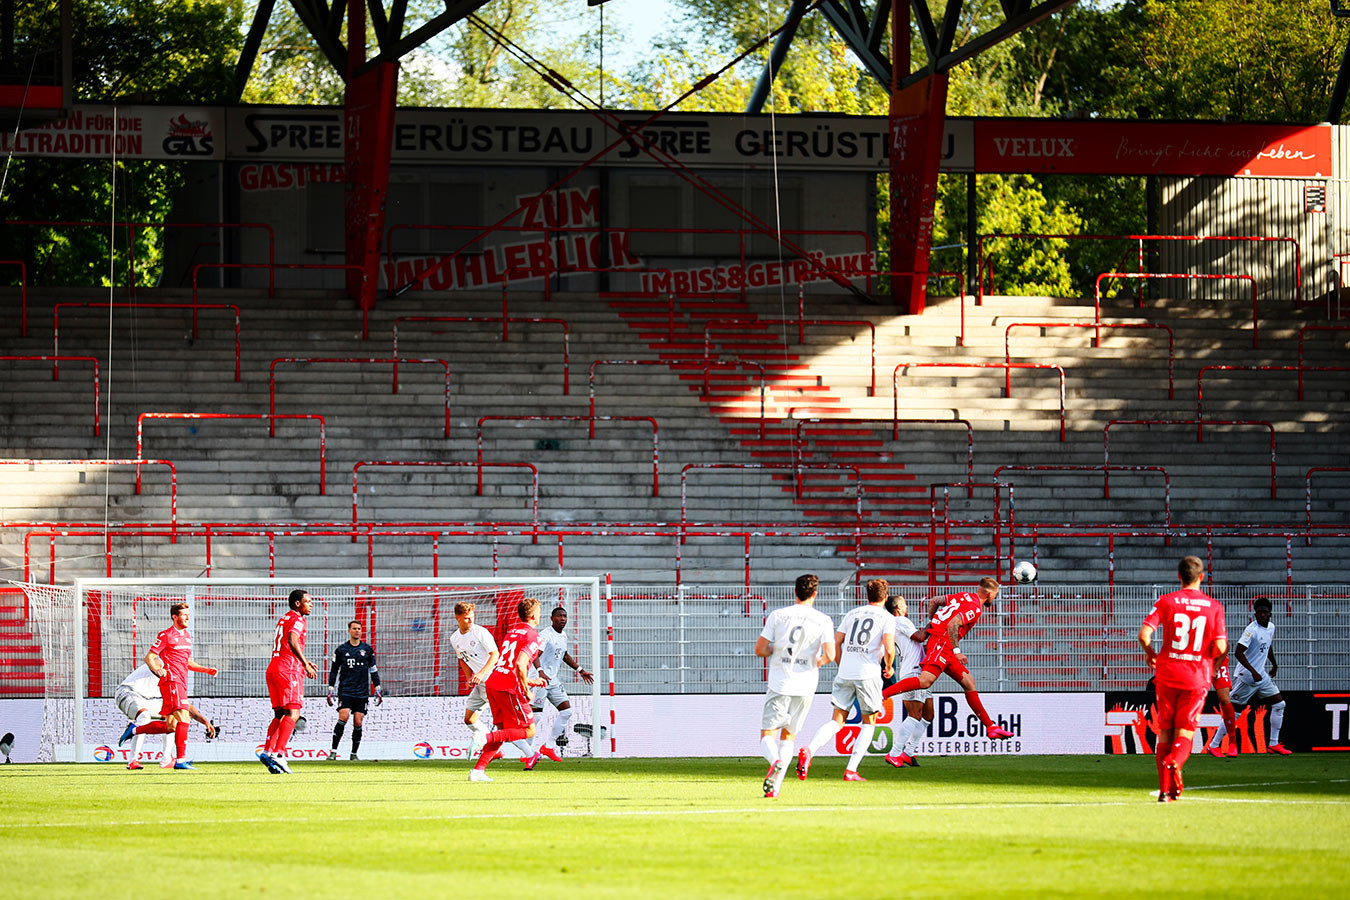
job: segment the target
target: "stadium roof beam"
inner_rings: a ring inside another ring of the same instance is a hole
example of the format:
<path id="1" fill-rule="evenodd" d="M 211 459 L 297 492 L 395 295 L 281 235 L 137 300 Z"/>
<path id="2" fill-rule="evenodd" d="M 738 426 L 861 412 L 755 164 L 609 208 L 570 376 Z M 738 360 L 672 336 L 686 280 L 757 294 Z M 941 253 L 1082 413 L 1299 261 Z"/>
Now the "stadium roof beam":
<path id="1" fill-rule="evenodd" d="M 977 0 L 948 0 L 940 23 L 934 23 L 926 0 L 909 0 L 914 28 L 925 48 L 927 62 L 899 80 L 899 87 L 904 88 L 932 74 L 945 72 L 1057 11 L 1073 4 L 1072 0 L 999 0 L 1005 19 L 1001 24 L 975 37 L 959 47 L 953 47 L 963 9 Z M 877 0 L 869 13 L 863 0 L 824 0 L 818 5 L 821 12 L 871 75 L 889 89 L 891 85 L 891 62 L 884 53 L 884 40 L 892 9 L 892 0 Z M 773 78 L 785 59 L 799 20 L 806 6 L 805 0 L 794 0 L 785 21 L 789 26 L 782 31 L 746 107 L 747 112 L 760 112 L 768 97 Z"/>

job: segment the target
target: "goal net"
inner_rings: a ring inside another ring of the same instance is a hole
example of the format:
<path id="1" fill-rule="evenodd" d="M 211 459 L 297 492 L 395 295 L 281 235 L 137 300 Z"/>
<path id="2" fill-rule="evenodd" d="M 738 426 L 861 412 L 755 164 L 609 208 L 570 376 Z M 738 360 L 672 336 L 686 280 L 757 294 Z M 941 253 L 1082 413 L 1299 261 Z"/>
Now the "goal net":
<path id="1" fill-rule="evenodd" d="M 141 664 L 160 631 L 171 626 L 170 607 L 177 602 L 189 603 L 194 661 L 220 670 L 218 676 L 190 673 L 189 700 L 222 730 L 216 741 L 206 742 L 203 727 L 193 723 L 189 754 L 199 760 L 252 759 L 272 717 L 265 681 L 278 619 L 287 612 L 290 590 L 303 587 L 313 599 L 304 652 L 319 668 L 319 678 L 305 681 L 305 728 L 291 740 L 292 757 L 319 758 L 329 753 L 338 712 L 324 701 L 334 649 L 348 638 L 349 622 L 358 621 L 375 654 L 386 700 L 368 703 L 360 751 L 362 758 L 465 759 L 472 732 L 463 724 L 467 686 L 449 638 L 458 628 L 453 608 L 461 601 L 475 605 L 475 622 L 499 637 L 518 620 L 516 606 L 527 596 L 541 600 L 541 628 L 547 628 L 554 608 L 566 609 L 568 653 L 585 669 L 603 669 L 598 578 L 352 579 L 301 579 L 291 582 L 263 579 L 83 579 L 70 586 L 24 585 L 44 659 L 43 717 L 39 760 L 127 762 L 116 740 L 129 721 L 113 700 L 120 682 Z M 587 686 L 564 664 L 558 680 L 571 699 L 572 715 L 558 744 L 564 756 L 589 756 L 601 751 L 600 706 L 603 677 Z M 558 711 L 545 699 L 536 718 L 537 734 L 549 734 Z M 344 759 L 349 752 L 352 722 L 348 722 L 339 749 Z"/>

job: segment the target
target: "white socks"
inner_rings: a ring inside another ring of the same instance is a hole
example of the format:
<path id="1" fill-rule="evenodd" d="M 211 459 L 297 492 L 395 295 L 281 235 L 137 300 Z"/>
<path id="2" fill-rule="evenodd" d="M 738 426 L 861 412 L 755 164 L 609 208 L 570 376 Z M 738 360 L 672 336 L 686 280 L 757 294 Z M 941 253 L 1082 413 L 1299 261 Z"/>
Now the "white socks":
<path id="1" fill-rule="evenodd" d="M 763 736 L 760 743 L 761 753 L 766 762 L 771 764 L 780 759 L 779 745 L 777 740 L 772 734 Z"/>
<path id="2" fill-rule="evenodd" d="M 1270 744 L 1280 744 L 1280 734 L 1286 705 L 1285 701 L 1282 700 L 1272 706 L 1270 712 Z"/>
<path id="3" fill-rule="evenodd" d="M 1218 748 L 1221 744 L 1223 739 L 1227 732 L 1225 722 L 1221 721 L 1218 726 L 1208 746 L 1212 748 Z"/>
<path id="4" fill-rule="evenodd" d="M 815 755 L 825 744 L 835 736 L 842 727 L 840 723 L 831 718 L 821 725 L 809 743 L 808 750 L 811 755 Z"/>
<path id="5" fill-rule="evenodd" d="M 866 755 L 872 741 L 876 726 L 872 724 L 862 724 L 847 766 L 848 771 L 856 772 L 862 760 Z"/>
<path id="6" fill-rule="evenodd" d="M 570 706 L 567 709 L 559 711 L 545 743 L 550 745 L 554 744 L 556 740 L 565 730 L 572 716 L 573 711 Z"/>
<path id="7" fill-rule="evenodd" d="M 911 750 L 917 749 L 918 742 L 924 734 L 927 723 L 925 719 L 909 717 L 905 719 L 900 731 L 901 738 L 897 742 L 901 748 L 901 752 L 912 756 Z"/>

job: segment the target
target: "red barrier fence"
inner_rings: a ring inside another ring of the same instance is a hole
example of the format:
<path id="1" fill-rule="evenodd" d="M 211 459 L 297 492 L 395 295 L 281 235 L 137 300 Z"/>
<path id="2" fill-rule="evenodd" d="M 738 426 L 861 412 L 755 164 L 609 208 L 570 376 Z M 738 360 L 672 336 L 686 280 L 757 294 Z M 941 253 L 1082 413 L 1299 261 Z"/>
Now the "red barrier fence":
<path id="1" fill-rule="evenodd" d="M 1154 274 L 1110 272 L 1101 274 L 1097 278 L 1095 284 L 1095 319 L 1100 323 L 1101 285 L 1103 280 L 1112 278 L 1136 280 L 1237 280 L 1250 282 L 1252 295 L 1253 347 L 1259 347 L 1258 297 L 1256 280 L 1253 276 L 1234 274 L 1203 275 L 1199 274 Z M 1136 304 L 1142 309 L 1142 295 Z"/>
<path id="2" fill-rule="evenodd" d="M 395 360 L 394 378 L 396 387 L 398 376 L 397 361 L 398 357 L 399 323 L 489 323 L 501 325 L 503 343 L 508 342 L 509 324 L 555 324 L 560 326 L 562 335 L 563 391 L 565 395 L 570 393 L 570 367 L 569 344 L 570 329 L 568 323 L 562 318 L 514 317 L 504 314 L 499 317 L 448 317 L 426 316 L 404 316 L 396 318 L 393 325 L 393 356 Z"/>
<path id="3" fill-rule="evenodd" d="M 1197 427 L 1197 442 L 1203 442 L 1203 427 L 1216 425 L 1235 426 L 1259 426 L 1267 428 L 1269 432 L 1270 462 L 1270 486 L 1272 499 L 1277 498 L 1275 429 L 1273 423 L 1260 420 L 1238 420 L 1198 419 L 1178 420 L 1156 419 L 1137 419 L 1133 420 L 1110 420 L 1103 429 L 1104 443 L 1104 463 L 1109 465 L 1109 441 L 1111 428 L 1118 425 L 1147 426 L 1157 425 L 1166 426 L 1193 425 Z"/>
<path id="4" fill-rule="evenodd" d="M 506 468 L 527 468 L 532 474 L 532 520 L 536 543 L 539 524 L 538 511 L 539 485 L 538 468 L 533 464 L 525 462 L 495 462 L 483 463 L 480 452 L 475 462 L 450 461 L 360 461 L 354 464 L 352 476 L 352 540 L 356 543 L 357 537 L 355 533 L 359 526 L 358 517 L 358 472 L 361 467 L 429 467 L 443 468 L 458 467 L 472 467 L 476 468 L 477 486 L 477 493 L 480 497 L 483 492 L 483 467 Z"/>
<path id="5" fill-rule="evenodd" d="M 1023 369 L 1053 369 L 1059 374 L 1059 399 L 1060 407 L 1059 424 L 1060 442 L 1066 441 L 1065 382 L 1065 374 L 1062 367 L 1054 364 L 1043 364 L 999 362 L 977 363 L 922 362 L 902 362 L 893 369 L 893 409 L 898 419 L 898 373 L 901 368 L 969 368 L 979 369 L 1002 368 L 1009 370 L 1014 368 Z M 1011 386 L 1010 377 L 1005 370 L 1005 396 L 1011 397 Z"/>
<path id="6" fill-rule="evenodd" d="M 93 368 L 94 410 L 93 419 L 95 436 L 99 436 L 101 431 L 100 424 L 100 394 L 99 363 L 97 357 L 87 356 L 12 355 L 0 356 L 0 361 L 49 361 L 53 363 L 53 380 L 59 380 L 59 362 L 87 361 L 91 363 Z"/>
<path id="7" fill-rule="evenodd" d="M 449 439 L 451 422 L 450 405 L 450 371 L 448 361 L 440 359 L 406 359 L 398 360 L 394 358 L 274 358 L 269 365 L 269 414 L 274 418 L 269 428 L 269 436 L 275 436 L 276 374 L 276 366 L 280 363 L 339 364 L 439 364 L 444 370 L 444 436 Z M 396 379 L 391 393 L 397 393 L 398 387 Z"/>
<path id="8" fill-rule="evenodd" d="M 656 419 L 652 417 L 630 416 L 607 416 L 541 415 L 490 415 L 480 417 L 477 422 L 477 463 L 482 466 L 483 440 L 483 427 L 486 422 L 493 421 L 555 421 L 588 422 L 589 437 L 594 439 L 594 421 L 635 422 L 648 422 L 653 428 L 653 452 L 652 473 L 653 483 L 652 496 L 659 496 L 659 427 Z"/>
<path id="9" fill-rule="evenodd" d="M 240 354 L 240 308 L 233 304 L 195 304 L 86 301 L 63 301 L 53 305 L 53 340 L 54 354 L 59 354 L 59 317 L 61 307 L 88 308 L 153 309 L 191 309 L 193 313 L 193 340 L 197 337 L 196 324 L 197 310 L 229 309 L 234 311 L 234 380 L 238 383 L 241 379 Z"/>
<path id="10" fill-rule="evenodd" d="M 1101 471 L 1103 475 L 1103 498 L 1110 499 L 1109 477 L 1111 472 L 1156 472 L 1161 474 L 1163 479 L 1163 527 L 1170 527 L 1171 522 L 1170 507 L 1170 476 L 1165 467 L 1153 465 L 1066 465 L 1044 464 L 1042 465 L 1003 465 L 996 467 L 993 474 L 996 481 L 1003 472 L 1027 471 L 1032 472 L 1062 472 Z"/>
<path id="11" fill-rule="evenodd" d="M 26 262 L 18 260 L 0 260 L 0 266 L 17 266 L 20 271 L 21 305 L 20 336 L 25 338 L 28 334 L 27 321 L 28 281 Z"/>
<path id="12" fill-rule="evenodd" d="M 798 344 L 804 343 L 804 325 L 866 326 L 870 335 L 870 384 L 867 396 L 876 396 L 876 333 L 875 324 L 869 320 L 819 319 L 799 319 L 795 322 L 798 326 Z M 783 319 L 731 318 L 712 319 L 704 325 L 704 360 L 707 361 L 711 355 L 712 344 L 710 330 L 715 327 L 722 327 L 735 324 L 762 325 L 786 324 L 792 320 Z"/>
<path id="13" fill-rule="evenodd" d="M 1210 365 L 1201 367 L 1197 374 L 1197 417 L 1203 419 L 1204 415 L 1203 406 L 1204 402 L 1203 387 L 1204 374 L 1208 371 L 1277 371 L 1298 372 L 1298 400 L 1303 400 L 1304 372 L 1325 372 L 1334 371 L 1343 372 L 1350 371 L 1350 366 L 1326 366 L 1306 367 L 1301 365 L 1294 366 L 1264 365 Z"/>
<path id="14" fill-rule="evenodd" d="M 877 418 L 857 418 L 811 417 L 797 421 L 794 443 L 794 459 L 799 461 L 804 459 L 804 431 L 807 426 L 815 424 L 867 425 L 875 423 L 889 423 L 892 427 L 892 440 L 899 441 L 899 424 L 961 424 L 965 426 L 967 435 L 967 480 L 973 482 L 973 465 L 974 443 L 973 428 L 969 420 L 958 418 L 947 419 L 925 418 L 893 418 L 889 420 Z"/>
<path id="15" fill-rule="evenodd" d="M 176 543 L 177 523 L 177 469 L 171 461 L 160 459 L 138 459 L 133 460 L 117 459 L 0 459 L 0 465 L 55 466 L 103 466 L 107 467 L 133 465 L 137 467 L 138 479 L 136 493 L 140 493 L 139 471 L 141 465 L 159 465 L 166 466 L 170 472 L 171 506 L 170 531 L 173 536 L 172 541 Z M 1 527 L 5 527 L 15 523 L 4 523 Z"/>
<path id="16" fill-rule="evenodd" d="M 313 270 L 320 271 L 331 270 L 356 271 L 364 284 L 367 277 L 363 267 L 353 264 L 336 264 L 302 263 L 280 264 L 270 261 L 266 264 L 242 263 L 206 263 L 194 265 L 192 272 L 192 295 L 194 309 L 198 306 L 198 275 L 202 269 L 253 269 L 264 268 L 268 270 L 269 283 L 268 296 L 275 296 L 275 271 L 279 269 L 286 270 Z M 362 308 L 362 321 L 363 339 L 369 339 L 369 309 Z M 194 339 L 196 335 L 196 314 L 194 310 L 193 329 Z"/>
<path id="17" fill-rule="evenodd" d="M 1012 322 L 1005 329 L 1005 363 L 1011 363 L 1010 346 L 1010 333 L 1013 328 L 1022 327 L 1050 328 L 1054 327 L 1075 328 L 1096 328 L 1096 336 L 1093 340 L 1093 346 L 1100 346 L 1100 328 L 1145 329 L 1154 329 L 1166 331 L 1167 337 L 1167 378 L 1169 399 L 1174 399 L 1174 333 L 1172 328 L 1166 324 L 1148 323 L 1103 323 L 1099 321 L 1093 323 L 1075 322 Z M 1011 394 L 1010 369 L 1005 376 L 1005 397 Z"/>
<path id="18" fill-rule="evenodd" d="M 319 474 L 320 494 L 326 494 L 326 428 L 323 416 L 316 414 L 274 414 L 192 413 L 166 412 L 144 412 L 137 417 L 137 459 L 143 457 L 143 430 L 145 419 L 168 420 L 237 420 L 268 419 L 273 422 L 277 419 L 317 420 L 319 429 Z M 140 492 L 141 471 L 137 466 L 137 493 Z M 275 427 L 269 427 L 269 436 L 275 436 Z"/>

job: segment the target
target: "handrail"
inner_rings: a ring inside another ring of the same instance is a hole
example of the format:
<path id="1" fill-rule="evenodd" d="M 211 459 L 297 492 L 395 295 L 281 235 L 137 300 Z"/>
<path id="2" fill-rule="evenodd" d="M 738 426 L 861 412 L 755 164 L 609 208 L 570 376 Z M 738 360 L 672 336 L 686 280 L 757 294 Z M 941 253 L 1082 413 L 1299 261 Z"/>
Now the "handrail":
<path id="1" fill-rule="evenodd" d="M 143 303 L 134 301 L 61 301 L 53 305 L 53 353 L 59 355 L 59 315 L 61 307 L 92 308 L 154 309 L 193 309 L 193 340 L 197 337 L 196 324 L 197 311 L 203 309 L 232 309 L 234 313 L 234 380 L 238 383 L 241 379 L 240 354 L 240 308 L 234 304 Z"/>
<path id="2" fill-rule="evenodd" d="M 927 279 L 942 278 L 956 278 L 958 288 L 960 321 L 957 346 L 965 346 L 965 305 L 966 293 L 964 276 L 958 272 L 939 270 L 913 270 L 911 271 L 878 271 L 868 272 L 869 276 L 876 276 L 880 278 L 910 277 L 922 275 Z M 799 295 L 799 318 L 802 313 L 800 306 L 801 300 Z M 893 297 L 893 303 L 898 299 Z"/>
<path id="3" fill-rule="evenodd" d="M 1109 465 L 1109 438 L 1110 430 L 1113 425 L 1163 425 L 1167 426 L 1192 425 L 1197 426 L 1197 442 L 1203 442 L 1203 426 L 1210 425 L 1262 426 L 1269 430 L 1270 462 L 1270 477 L 1271 499 L 1277 498 L 1275 428 L 1273 423 L 1265 420 L 1176 419 L 1112 419 L 1103 427 L 1104 447 L 1104 463 Z"/>
<path id="4" fill-rule="evenodd" d="M 1171 526 L 1170 489 L 1170 475 L 1165 467 L 1156 465 L 1069 465 L 1065 464 L 1019 465 L 1008 464 L 996 467 L 993 473 L 993 478 L 998 479 L 1001 473 L 1007 471 L 1101 471 L 1103 475 L 1103 497 L 1110 499 L 1109 476 L 1112 471 L 1159 472 L 1163 478 L 1163 524 L 1165 528 Z"/>
<path id="5" fill-rule="evenodd" d="M 86 361 L 92 363 L 93 371 L 94 403 L 94 435 L 98 437 L 101 433 L 100 420 L 100 395 L 99 362 L 97 358 L 92 356 L 76 356 L 22 355 L 2 355 L 0 361 L 53 361 L 53 381 L 59 381 L 59 370 L 58 365 L 60 361 Z"/>
<path id="6" fill-rule="evenodd" d="M 356 462 L 353 467 L 352 480 L 352 512 L 353 544 L 357 539 L 355 531 L 359 526 L 358 517 L 358 472 L 361 467 L 475 467 L 477 474 L 477 494 L 482 497 L 483 487 L 483 467 L 510 468 L 528 468 L 532 474 L 532 518 L 536 544 L 539 524 L 538 510 L 539 492 L 539 475 L 537 466 L 527 462 L 482 462 L 481 452 L 475 462 L 453 461 L 424 461 L 370 460 Z"/>
<path id="7" fill-rule="evenodd" d="M 1052 327 L 1091 328 L 1097 329 L 1097 336 L 1093 339 L 1095 347 L 1100 345 L 1100 328 L 1131 328 L 1164 330 L 1167 335 L 1168 367 L 1167 371 L 1169 395 L 1169 399 L 1174 399 L 1174 347 L 1175 339 L 1173 329 L 1165 323 L 1105 323 L 1098 321 L 1093 323 L 1077 322 L 1013 322 L 1005 327 L 1005 362 L 1011 362 L 1010 347 L 1010 332 L 1015 327 L 1033 327 L 1048 328 Z M 1005 394 L 1010 394 L 1010 371 L 1006 373 Z"/>
<path id="8" fill-rule="evenodd" d="M 21 320 L 20 337 L 26 337 L 28 333 L 28 280 L 26 263 L 21 260 L 0 260 L 0 266 L 12 265 L 18 267 L 20 271 L 21 303 Z"/>
<path id="9" fill-rule="evenodd" d="M 1305 345 L 1305 333 L 1309 331 L 1350 332 L 1350 324 L 1325 324 L 1307 323 L 1300 327 L 1297 345 L 1297 362 L 1299 369 L 1299 387 L 1298 394 L 1299 400 L 1303 399 L 1303 379 L 1302 375 Z"/>
<path id="10" fill-rule="evenodd" d="M 1162 274 L 1109 272 L 1098 275 L 1095 284 L 1095 319 L 1100 323 L 1101 281 L 1110 278 L 1145 280 L 1244 280 L 1250 282 L 1252 293 L 1253 348 L 1259 347 L 1259 314 L 1257 284 L 1254 276 L 1235 274 Z M 1137 308 L 1142 308 L 1142 295 L 1137 303 Z"/>
<path id="11" fill-rule="evenodd" d="M 170 474 L 171 498 L 171 530 L 174 535 L 172 542 L 176 543 L 177 527 L 177 469 L 171 461 L 158 459 L 0 459 L 0 465 L 67 465 L 90 466 L 113 466 L 136 465 L 138 473 L 140 465 L 162 465 L 168 467 Z M 139 478 L 135 493 L 140 494 Z"/>
<path id="12" fill-rule="evenodd" d="M 1004 239 L 1122 240 L 1136 241 L 1139 245 L 1138 256 L 1140 269 L 1143 269 L 1143 245 L 1145 241 L 1212 241 L 1261 243 L 1265 242 L 1291 243 L 1294 249 L 1295 265 L 1295 307 L 1302 305 L 1302 285 L 1301 246 L 1296 238 L 1281 236 L 1244 236 L 1158 235 L 1042 234 L 1029 233 L 1008 234 L 989 233 L 977 237 L 977 305 L 981 305 L 985 296 L 984 273 L 986 259 L 985 250 L 985 240 Z M 992 293 L 993 271 L 992 258 L 988 260 L 988 274 Z"/>
<path id="13" fill-rule="evenodd" d="M 888 421 L 892 424 L 893 440 L 899 441 L 899 424 L 962 424 L 966 427 L 968 448 L 967 459 L 967 473 L 968 481 L 973 482 L 974 433 L 972 425 L 968 420 L 960 418 L 943 419 L 931 418 L 893 418 L 889 420 L 878 418 L 858 418 L 810 417 L 797 421 L 794 445 L 794 459 L 804 460 L 804 428 L 811 424 L 852 424 L 863 425 Z"/>
<path id="14" fill-rule="evenodd" d="M 760 432 L 760 441 L 764 440 L 766 435 L 766 376 L 765 367 L 761 364 L 756 362 L 743 360 L 709 360 L 705 357 L 704 364 L 702 368 L 703 378 L 703 398 L 712 403 L 709 385 L 709 370 L 714 367 L 721 366 L 753 366 L 759 370 L 760 380 L 760 414 L 759 418 Z"/>
<path id="15" fill-rule="evenodd" d="M 1306 527 L 1311 533 L 1312 525 L 1312 475 L 1317 472 L 1350 472 L 1350 466 L 1316 466 L 1308 469 L 1305 475 L 1305 497 Z"/>
<path id="16" fill-rule="evenodd" d="M 637 416 L 613 416 L 539 415 L 484 415 L 477 420 L 477 454 L 476 458 L 481 466 L 483 447 L 483 426 L 486 421 L 583 421 L 589 423 L 590 437 L 594 438 L 594 421 L 637 422 L 646 421 L 653 427 L 653 460 L 652 471 L 653 483 L 652 496 L 659 496 L 659 427 L 655 417 Z"/>
<path id="17" fill-rule="evenodd" d="M 1059 380 L 1060 422 L 1060 441 L 1064 442 L 1066 438 L 1065 385 L 1065 373 L 1061 366 L 1053 364 L 1014 363 L 1008 362 L 970 363 L 940 362 L 901 362 L 894 368 L 892 377 L 893 399 L 893 410 L 898 418 L 898 373 L 901 368 L 975 368 L 986 369 L 990 368 L 1053 369 L 1058 372 Z M 1010 377 L 1006 381 L 1005 396 L 1010 397 Z"/>
<path id="18" fill-rule="evenodd" d="M 936 489 L 941 488 L 943 497 L 943 509 L 944 545 L 949 551 L 943 556 L 946 562 L 944 582 L 951 582 L 951 545 L 950 488 L 955 487 L 966 487 L 968 497 L 972 497 L 977 487 L 994 489 L 994 503 L 992 523 L 987 521 L 976 523 L 974 527 L 988 529 L 992 526 L 994 534 L 995 558 L 1002 560 L 1005 556 L 1002 551 L 1002 540 L 1004 523 L 1001 512 L 1002 489 L 1007 489 L 1009 500 L 1008 508 L 1009 552 L 1006 556 L 1009 567 L 1013 566 L 1015 524 L 1014 517 L 1014 485 L 1006 482 L 934 482 L 929 484 L 930 502 L 930 516 L 928 534 L 928 570 L 936 579 L 937 563 L 937 530 L 938 522 Z"/>
<path id="19" fill-rule="evenodd" d="M 596 368 L 602 365 L 656 365 L 672 368 L 674 364 L 665 360 L 613 359 L 595 360 L 589 365 L 588 388 L 588 414 L 592 424 L 587 437 L 594 438 L 594 427 L 593 423 L 596 418 L 595 411 L 595 390 Z"/>
<path id="20" fill-rule="evenodd" d="M 174 222 L 124 222 L 114 223 L 115 227 L 128 229 L 129 288 L 133 297 L 135 293 L 135 234 L 137 228 L 185 228 L 252 229 L 264 229 L 267 237 L 269 266 L 275 259 L 275 232 L 270 224 L 258 222 L 243 223 L 235 222 L 200 223 Z M 44 227 L 56 227 L 65 226 L 109 229 L 109 222 L 46 220 L 8 220 L 2 224 Z"/>
<path id="21" fill-rule="evenodd" d="M 1303 376 L 1304 372 L 1350 371 L 1350 366 L 1302 366 L 1301 362 L 1296 366 L 1268 365 L 1207 365 L 1200 368 L 1197 374 L 1197 418 L 1203 418 L 1203 379 L 1206 371 L 1296 371 L 1298 375 L 1298 382 L 1299 388 L 1298 399 L 1303 401 Z"/>
<path id="22" fill-rule="evenodd" d="M 225 269 L 248 269 L 267 268 L 269 280 L 268 294 L 269 298 L 275 296 L 275 273 L 276 269 L 293 270 L 337 270 L 354 271 L 360 274 L 363 284 L 369 278 L 363 266 L 353 264 L 293 263 L 277 263 L 270 261 L 266 263 L 229 263 L 221 262 L 195 264 L 192 270 L 192 289 L 193 307 L 198 306 L 198 275 L 201 270 L 210 268 Z M 369 339 L 369 309 L 362 308 L 362 340 Z M 194 339 L 196 335 L 196 315 L 194 311 Z"/>
<path id="23" fill-rule="evenodd" d="M 269 414 L 273 417 L 269 429 L 269 436 L 275 436 L 276 398 L 276 366 L 280 363 L 341 364 L 394 363 L 398 361 L 393 358 L 329 358 L 307 357 L 284 357 L 273 359 L 269 366 Z M 407 364 L 437 364 L 444 368 L 444 436 L 449 439 L 451 422 L 450 403 L 450 369 L 448 361 L 435 358 L 415 359 L 405 358 L 401 362 Z M 397 381 L 390 393 L 397 393 Z"/>
<path id="24" fill-rule="evenodd" d="M 144 421 L 148 419 L 170 420 L 247 419 L 288 419 L 317 420 L 319 432 L 319 474 L 320 494 L 326 494 L 326 429 L 324 417 L 318 414 L 289 414 L 201 413 L 179 412 L 143 412 L 137 416 L 136 431 L 136 442 L 137 458 L 143 457 L 143 431 Z M 137 493 L 139 493 L 141 473 L 138 465 L 137 470 Z M 270 436 L 275 436 L 274 428 Z"/>
<path id="25" fill-rule="evenodd" d="M 688 535 L 687 506 L 687 492 L 688 472 L 695 469 L 744 470 L 748 469 L 767 470 L 787 470 L 792 472 L 800 497 L 801 472 L 802 468 L 839 471 L 851 470 L 856 478 L 856 521 L 854 533 L 855 543 L 854 572 L 856 581 L 861 584 L 861 548 L 863 524 L 863 502 L 864 488 L 861 470 L 857 465 L 843 464 L 797 463 L 793 464 L 771 463 L 690 463 L 681 468 L 681 516 L 677 544 L 677 584 L 679 583 L 678 566 L 678 547 L 686 543 Z"/>
<path id="26" fill-rule="evenodd" d="M 798 328 L 798 344 L 804 344 L 804 324 L 847 326 L 866 325 L 870 333 L 870 383 L 867 396 L 876 396 L 876 330 L 874 322 L 864 319 L 803 319 L 799 317 L 796 321 Z M 708 320 L 704 327 L 704 356 L 705 362 L 711 355 L 711 329 L 718 325 L 741 324 L 762 324 L 766 325 L 785 324 L 792 321 L 788 319 L 748 318 L 720 318 Z"/>
<path id="27" fill-rule="evenodd" d="M 395 383 L 398 377 L 397 360 L 399 356 L 398 347 L 398 331 L 400 323 L 427 323 L 431 322 L 460 323 L 500 323 L 502 327 L 502 341 L 507 343 L 509 323 L 526 324 L 559 324 L 562 330 L 563 394 L 570 394 L 570 370 L 569 341 L 570 329 L 568 323 L 563 318 L 515 317 L 504 315 L 497 317 L 478 317 L 402 316 L 395 319 L 393 326 L 393 356 L 395 360 Z"/>

